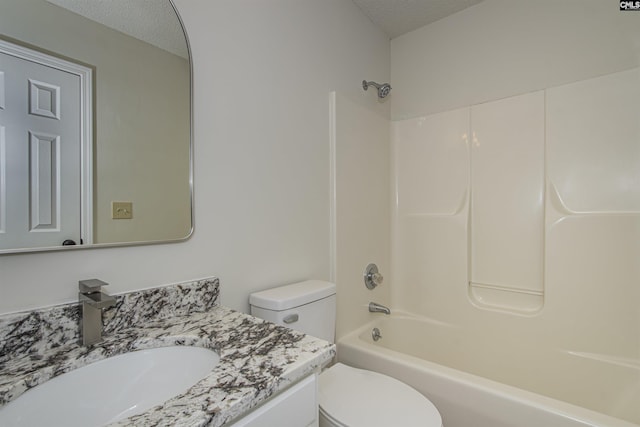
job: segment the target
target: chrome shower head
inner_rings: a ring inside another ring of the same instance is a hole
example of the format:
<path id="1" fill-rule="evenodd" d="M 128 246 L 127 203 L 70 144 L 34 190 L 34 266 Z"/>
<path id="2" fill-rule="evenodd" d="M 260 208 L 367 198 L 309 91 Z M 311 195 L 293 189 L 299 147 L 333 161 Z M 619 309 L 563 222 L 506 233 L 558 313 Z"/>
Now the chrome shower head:
<path id="1" fill-rule="evenodd" d="M 368 82 L 365 80 L 363 80 L 362 85 L 364 90 L 367 91 L 369 86 L 372 86 L 378 89 L 378 97 L 382 99 L 386 97 L 390 93 L 391 89 L 391 87 L 388 83 L 380 84 L 377 83 L 372 81 Z"/>

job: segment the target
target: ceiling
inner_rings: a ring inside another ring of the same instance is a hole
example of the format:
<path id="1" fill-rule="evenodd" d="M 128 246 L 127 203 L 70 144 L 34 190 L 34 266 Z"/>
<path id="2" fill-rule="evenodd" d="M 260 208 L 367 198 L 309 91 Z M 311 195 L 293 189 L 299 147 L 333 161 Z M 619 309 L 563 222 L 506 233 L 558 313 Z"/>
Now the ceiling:
<path id="1" fill-rule="evenodd" d="M 77 14 L 87 18 L 182 57 L 187 58 L 188 53 L 183 32 L 172 6 L 169 1 L 147 0 L 111 0 L 107 1 L 93 0 L 46 0 L 51 3 L 69 10 Z"/>
<path id="2" fill-rule="evenodd" d="M 148 0 L 111 0 L 107 1 L 93 0 L 46 0 L 63 8 L 173 53 L 186 58 L 188 54 L 181 27 L 179 25 L 172 7 L 168 1 Z M 360 9 L 392 39 L 481 2 L 483 0 L 352 0 Z"/>
<path id="3" fill-rule="evenodd" d="M 465 9 L 481 2 L 483 0 L 353 0 L 356 5 L 392 39 L 406 33 Z"/>

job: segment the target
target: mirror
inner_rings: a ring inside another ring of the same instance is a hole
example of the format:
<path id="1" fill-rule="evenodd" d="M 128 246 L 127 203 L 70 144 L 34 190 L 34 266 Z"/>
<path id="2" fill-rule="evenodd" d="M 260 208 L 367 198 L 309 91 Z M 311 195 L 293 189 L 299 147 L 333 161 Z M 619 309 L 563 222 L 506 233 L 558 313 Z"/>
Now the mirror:
<path id="1" fill-rule="evenodd" d="M 179 18 L 170 0 L 2 0 L 0 11 L 0 253 L 8 253 L 172 241 L 188 238 L 193 228 L 191 137 L 191 71 L 188 44 Z"/>

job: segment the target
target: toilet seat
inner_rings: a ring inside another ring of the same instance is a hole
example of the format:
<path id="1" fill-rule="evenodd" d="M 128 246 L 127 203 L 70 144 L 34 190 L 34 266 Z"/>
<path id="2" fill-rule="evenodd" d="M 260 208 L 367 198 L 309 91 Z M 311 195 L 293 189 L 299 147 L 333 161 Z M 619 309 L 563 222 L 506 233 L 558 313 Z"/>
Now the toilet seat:
<path id="1" fill-rule="evenodd" d="M 410 427 L 414 426 L 427 427 L 442 427 L 442 419 L 436 408 L 428 399 L 411 387 L 393 378 L 379 373 L 350 367 L 338 362 L 319 376 L 319 404 L 321 414 L 339 426 L 359 427 L 396 426 Z"/>

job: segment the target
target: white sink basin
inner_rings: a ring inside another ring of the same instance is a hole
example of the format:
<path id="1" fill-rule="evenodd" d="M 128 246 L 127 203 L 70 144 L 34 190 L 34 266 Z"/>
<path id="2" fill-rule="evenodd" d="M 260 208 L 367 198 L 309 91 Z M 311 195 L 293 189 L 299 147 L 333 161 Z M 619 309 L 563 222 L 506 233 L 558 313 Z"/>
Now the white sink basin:
<path id="1" fill-rule="evenodd" d="M 127 353 L 96 362 L 54 378 L 28 391 L 0 409 L 0 426 L 82 426 L 102 426 L 143 412 L 183 392 L 210 373 L 219 361 L 219 356 L 213 351 L 199 347 L 173 346 Z"/>

